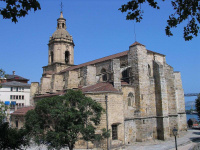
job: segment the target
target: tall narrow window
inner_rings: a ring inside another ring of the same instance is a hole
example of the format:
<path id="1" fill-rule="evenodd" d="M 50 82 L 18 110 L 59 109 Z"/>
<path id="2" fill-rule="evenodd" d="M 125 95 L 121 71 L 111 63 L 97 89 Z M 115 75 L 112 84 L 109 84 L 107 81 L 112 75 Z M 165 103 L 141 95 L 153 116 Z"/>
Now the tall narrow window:
<path id="1" fill-rule="evenodd" d="M 128 106 L 134 106 L 135 104 L 134 97 L 133 93 L 129 93 L 128 96 L 128 100 L 127 98 L 128 102 Z"/>
<path id="2" fill-rule="evenodd" d="M 18 127 L 18 120 L 15 121 L 16 127 L 17 129 Z"/>
<path id="3" fill-rule="evenodd" d="M 11 87 L 11 91 L 13 91 L 13 87 Z"/>
<path id="4" fill-rule="evenodd" d="M 148 65 L 148 75 L 151 76 L 151 68 L 149 64 Z"/>
<path id="5" fill-rule="evenodd" d="M 117 125 L 112 125 L 112 138 L 113 140 L 117 140 L 118 138 Z"/>
<path id="6" fill-rule="evenodd" d="M 122 79 L 127 82 L 129 83 L 129 68 L 125 69 L 127 70 L 122 71 Z"/>
<path id="7" fill-rule="evenodd" d="M 51 53 L 51 63 L 53 63 L 54 59 L 53 60 L 54 55 L 52 50 Z"/>
<path id="8" fill-rule="evenodd" d="M 66 51 L 65 54 L 65 62 L 68 63 L 69 61 L 69 55 L 70 55 L 69 51 Z"/>
<path id="9" fill-rule="evenodd" d="M 101 72 L 102 76 L 102 80 L 105 81 L 107 81 L 107 76 L 106 69 L 102 68 Z"/>

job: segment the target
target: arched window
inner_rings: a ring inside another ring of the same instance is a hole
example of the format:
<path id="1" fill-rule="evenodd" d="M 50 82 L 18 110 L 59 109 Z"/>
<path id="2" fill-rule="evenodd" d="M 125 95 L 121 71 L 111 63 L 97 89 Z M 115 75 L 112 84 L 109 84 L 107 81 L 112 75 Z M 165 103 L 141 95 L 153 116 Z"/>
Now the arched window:
<path id="1" fill-rule="evenodd" d="M 69 61 L 69 55 L 70 55 L 69 51 L 66 51 L 65 54 L 65 62 L 68 63 Z"/>
<path id="2" fill-rule="evenodd" d="M 149 64 L 148 65 L 148 75 L 151 76 L 151 68 Z"/>
<path id="3" fill-rule="evenodd" d="M 129 93 L 128 96 L 128 106 L 134 106 L 135 101 L 134 103 L 134 97 L 133 93 Z"/>
<path id="4" fill-rule="evenodd" d="M 122 74 L 122 78 L 124 79 L 128 77 L 128 69 L 127 69 L 123 71 Z"/>
<path id="5" fill-rule="evenodd" d="M 107 81 L 107 76 L 106 69 L 104 68 L 102 68 L 101 72 L 102 76 L 102 80 L 105 81 Z"/>
<path id="6" fill-rule="evenodd" d="M 129 68 L 128 68 L 123 71 L 122 72 L 122 80 L 124 80 L 124 81 L 129 83 Z"/>
<path id="7" fill-rule="evenodd" d="M 54 59 L 53 60 L 54 55 L 52 50 L 51 53 L 51 63 L 53 63 Z"/>

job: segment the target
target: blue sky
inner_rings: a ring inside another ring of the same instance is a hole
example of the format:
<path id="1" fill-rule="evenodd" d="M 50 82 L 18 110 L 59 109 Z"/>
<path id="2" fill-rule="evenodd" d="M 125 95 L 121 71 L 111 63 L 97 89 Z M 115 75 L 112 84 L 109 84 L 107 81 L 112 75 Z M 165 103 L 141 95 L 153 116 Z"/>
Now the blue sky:
<path id="1" fill-rule="evenodd" d="M 167 37 L 165 34 L 166 21 L 172 10 L 169 2 L 160 2 L 161 10 L 156 10 L 146 5 L 141 6 L 144 11 L 144 14 L 142 22 L 137 24 L 132 21 L 125 20 L 126 13 L 121 13 L 118 9 L 121 5 L 127 1 L 117 0 L 69 0 L 65 1 L 63 0 L 63 10 L 64 18 L 66 18 L 67 30 L 73 37 L 75 45 L 74 51 L 75 55 L 75 64 L 79 64 L 109 55 L 128 50 L 130 45 L 135 42 L 134 25 L 135 23 L 136 40 L 145 45 L 147 49 L 167 55 L 166 56 L 167 63 L 173 67 L 175 71 L 180 71 L 182 76 L 183 86 L 185 93 L 195 93 L 200 92 L 200 50 L 199 46 L 200 40 L 200 35 L 189 42 L 185 42 L 183 38 L 183 25 L 179 25 L 177 28 L 173 29 L 174 37 Z M 42 9 L 36 12 L 32 11 L 25 18 L 20 18 L 18 23 L 12 23 L 11 20 L 5 20 L 0 15 L 0 42 L 1 40 L 0 49 L 1 52 L 0 67 L 4 69 L 10 75 L 14 69 L 17 75 L 30 79 L 30 82 L 39 82 L 42 74 L 42 66 L 46 66 L 48 62 L 48 46 L 47 46 L 49 38 L 56 29 L 57 19 L 60 15 L 60 0 L 39 0 Z M 196 99 L 194 97 L 189 99 Z"/>

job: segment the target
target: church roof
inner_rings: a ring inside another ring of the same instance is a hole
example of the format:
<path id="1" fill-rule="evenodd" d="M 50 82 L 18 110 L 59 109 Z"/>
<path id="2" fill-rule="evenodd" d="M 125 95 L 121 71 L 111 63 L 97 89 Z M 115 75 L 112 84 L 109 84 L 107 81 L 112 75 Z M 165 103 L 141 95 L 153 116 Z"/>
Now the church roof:
<path id="1" fill-rule="evenodd" d="M 91 61 L 85 63 L 70 67 L 65 69 L 60 72 L 61 73 L 72 70 L 78 69 L 82 67 L 96 64 L 102 62 L 117 58 L 125 56 L 127 56 L 129 51 L 128 49 L 127 51 L 125 51 L 115 54 L 111 55 L 98 59 Z M 152 53 L 164 56 L 166 55 L 164 55 L 153 51 L 147 50 L 148 53 Z M 134 43 L 130 46 L 139 45 L 143 45 L 138 42 L 136 42 Z"/>
<path id="2" fill-rule="evenodd" d="M 131 47 L 137 45 L 146 46 L 142 44 L 136 41 L 137 42 L 135 42 L 131 45 L 129 46 Z"/>
<path id="3" fill-rule="evenodd" d="M 71 37 L 67 30 L 66 30 L 62 28 L 63 29 L 59 29 L 54 32 L 52 36 L 53 40 L 55 38 L 64 38 Z"/>
<path id="4" fill-rule="evenodd" d="M 124 56 L 126 56 L 128 54 L 128 50 L 123 52 L 122 52 L 108 56 L 98 59 L 88 62 L 75 66 L 70 67 L 61 71 L 61 73 L 64 72 L 71 70 L 77 69 L 85 66 L 91 65 L 105 61 L 117 58 Z"/>
<path id="5" fill-rule="evenodd" d="M 17 110 L 10 114 L 13 115 L 24 115 L 30 110 L 34 109 L 34 107 L 32 106 L 27 106 L 29 107 L 24 107 Z"/>
<path id="6" fill-rule="evenodd" d="M 98 92 L 116 92 L 114 93 L 118 92 L 118 90 L 114 88 L 112 84 L 107 82 L 100 82 L 102 83 L 98 83 L 90 86 L 84 87 L 81 88 L 82 92 L 86 93 L 91 92 L 93 93 Z"/>

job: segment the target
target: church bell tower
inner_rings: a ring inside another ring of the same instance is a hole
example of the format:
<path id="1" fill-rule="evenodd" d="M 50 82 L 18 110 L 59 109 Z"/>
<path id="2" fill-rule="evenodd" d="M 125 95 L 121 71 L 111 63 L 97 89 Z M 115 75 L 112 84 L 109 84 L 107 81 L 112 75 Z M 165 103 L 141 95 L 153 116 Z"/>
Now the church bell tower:
<path id="1" fill-rule="evenodd" d="M 68 32 L 66 29 L 66 20 L 63 16 L 62 10 L 60 16 L 57 20 L 57 29 L 50 38 L 48 45 L 48 66 L 51 65 L 56 64 L 60 64 L 69 66 L 74 65 L 74 43 L 72 37 Z"/>

